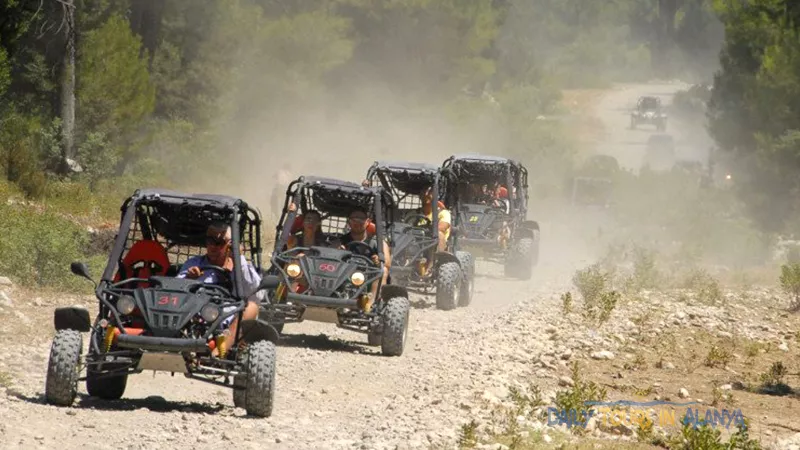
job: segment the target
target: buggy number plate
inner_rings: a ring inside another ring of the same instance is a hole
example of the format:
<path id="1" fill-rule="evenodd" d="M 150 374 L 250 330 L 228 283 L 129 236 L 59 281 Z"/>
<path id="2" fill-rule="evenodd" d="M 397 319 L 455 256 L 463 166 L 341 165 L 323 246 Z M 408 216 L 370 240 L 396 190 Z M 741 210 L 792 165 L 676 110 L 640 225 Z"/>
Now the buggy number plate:
<path id="1" fill-rule="evenodd" d="M 469 222 L 472 223 L 478 222 L 479 217 L 474 215 L 469 217 Z"/>
<path id="2" fill-rule="evenodd" d="M 319 270 L 326 272 L 333 272 L 335 271 L 337 266 L 333 264 L 327 263 L 321 263 L 319 266 Z"/>
<path id="3" fill-rule="evenodd" d="M 177 296 L 161 296 L 158 300 L 157 304 L 161 306 L 165 305 L 169 305 L 178 306 L 180 302 L 180 298 Z"/>

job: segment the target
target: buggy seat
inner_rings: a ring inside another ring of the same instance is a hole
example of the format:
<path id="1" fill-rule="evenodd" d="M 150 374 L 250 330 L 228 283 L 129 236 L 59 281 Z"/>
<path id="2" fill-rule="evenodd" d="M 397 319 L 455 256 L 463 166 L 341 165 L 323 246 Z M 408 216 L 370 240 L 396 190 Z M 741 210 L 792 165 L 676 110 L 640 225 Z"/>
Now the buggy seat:
<path id="1" fill-rule="evenodd" d="M 113 281 L 116 282 L 129 278 L 148 278 L 151 276 L 165 276 L 170 268 L 169 258 L 166 250 L 161 244 L 154 240 L 140 240 L 133 244 L 125 256 L 120 262 L 118 271 Z M 149 287 L 149 283 L 144 281 L 134 282 L 134 287 L 140 287 L 145 288 Z"/>

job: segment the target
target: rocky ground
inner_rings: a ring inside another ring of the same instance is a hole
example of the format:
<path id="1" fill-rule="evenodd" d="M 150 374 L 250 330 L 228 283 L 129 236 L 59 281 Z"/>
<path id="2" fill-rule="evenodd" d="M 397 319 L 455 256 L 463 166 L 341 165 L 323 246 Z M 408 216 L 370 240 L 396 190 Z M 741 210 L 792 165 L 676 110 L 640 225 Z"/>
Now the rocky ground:
<path id="1" fill-rule="evenodd" d="M 231 391 L 176 376 L 143 374 L 131 378 L 123 400 L 107 402 L 87 398 L 83 383 L 74 407 L 60 408 L 45 405 L 43 394 L 54 306 L 79 304 L 96 309 L 94 298 L 32 292 L 0 278 L 0 334 L 7 343 L 0 352 L 0 448 L 126 449 L 224 445 L 239 448 L 302 449 L 409 449 L 456 448 L 458 439 L 473 438 L 475 448 L 565 448 L 652 448 L 653 437 L 675 433 L 679 428 L 657 424 L 651 436 L 638 444 L 636 426 L 592 421 L 582 435 L 547 422 L 547 406 L 554 406 L 556 394 L 577 392 L 571 364 L 578 363 L 579 389 L 591 382 L 606 390 L 608 400 L 699 402 L 692 407 L 739 409 L 751 423 L 751 436 L 769 447 L 800 449 L 800 403 L 797 398 L 800 315 L 786 310 L 787 300 L 776 288 L 778 273 L 767 274 L 766 282 L 743 286 L 722 279 L 719 295 L 703 284 L 686 289 L 649 289 L 622 296 L 603 323 L 583 317 L 585 304 L 572 282 L 574 271 L 594 262 L 597 255 L 555 220 L 537 217 L 542 225 L 542 254 L 535 278 L 528 282 L 503 279 L 499 265 L 481 261 L 473 305 L 453 311 L 437 311 L 430 300 L 415 295 L 406 354 L 396 358 L 383 357 L 359 335 L 324 324 L 306 323 L 287 327 L 278 351 L 276 404 L 272 418 L 250 419 L 233 406 Z M 643 93 L 674 91 L 675 86 L 622 87 L 600 102 L 610 129 L 625 130 L 627 118 L 622 108 Z M 627 141 L 645 142 L 648 131 L 632 130 L 604 137 L 604 150 L 618 150 L 620 159 L 634 163 Z M 571 290 L 573 301 L 567 308 L 561 294 Z M 662 407 L 646 407 L 651 415 Z"/>

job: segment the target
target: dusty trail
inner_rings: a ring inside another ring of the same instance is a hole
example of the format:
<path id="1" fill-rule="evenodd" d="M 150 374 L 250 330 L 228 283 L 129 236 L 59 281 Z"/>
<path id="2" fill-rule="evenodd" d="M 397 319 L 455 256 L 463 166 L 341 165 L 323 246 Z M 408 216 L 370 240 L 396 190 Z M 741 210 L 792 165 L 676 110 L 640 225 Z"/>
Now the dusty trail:
<path id="1" fill-rule="evenodd" d="M 0 307 L 1 333 L 8 343 L 15 332 L 23 336 L 12 339 L 20 344 L 0 348 L 0 399 L 0 449 L 31 448 L 172 448 L 199 445 L 220 445 L 264 449 L 359 448 L 368 449 L 427 448 L 430 444 L 454 439 L 460 425 L 474 417 L 482 398 L 492 400 L 504 396 L 508 385 L 518 378 L 539 378 L 542 387 L 553 387 L 558 380 L 532 364 L 544 353 L 558 351 L 558 343 L 549 339 L 545 327 L 560 314 L 558 295 L 568 288 L 573 271 L 586 263 L 585 253 L 563 227 L 532 214 L 542 225 L 542 255 L 533 281 L 523 282 L 503 279 L 501 266 L 479 261 L 475 297 L 471 306 L 447 312 L 434 310 L 432 299 L 423 302 L 415 295 L 406 353 L 398 358 L 381 357 L 375 348 L 365 346 L 366 337 L 325 324 L 307 323 L 287 326 L 278 353 L 276 402 L 273 417 L 266 419 L 245 419 L 243 410 L 234 408 L 229 390 L 175 376 L 144 374 L 131 377 L 123 400 L 104 402 L 87 398 L 84 383 L 79 383 L 79 397 L 73 408 L 56 408 L 43 403 L 44 380 L 52 330 L 52 311 L 54 306 L 81 303 L 95 311 L 93 298 L 47 298 L 34 300 L 32 295 L 13 288 L 7 292 L 20 316 L 9 307 Z M 623 144 L 628 140 L 646 141 L 647 131 L 628 132 L 619 106 L 634 102 L 639 92 L 655 88 L 650 85 L 630 87 L 612 92 L 598 107 L 598 116 L 607 118 L 609 137 L 605 151 L 613 151 L 621 158 L 631 154 Z M 26 353 L 34 356 L 22 362 L 18 358 Z"/>

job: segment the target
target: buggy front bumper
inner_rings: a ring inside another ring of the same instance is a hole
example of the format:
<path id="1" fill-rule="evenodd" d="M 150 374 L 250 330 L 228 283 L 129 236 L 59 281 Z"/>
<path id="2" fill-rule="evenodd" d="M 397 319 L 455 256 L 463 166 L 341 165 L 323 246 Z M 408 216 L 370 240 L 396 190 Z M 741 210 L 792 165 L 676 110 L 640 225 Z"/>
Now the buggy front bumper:
<path id="1" fill-rule="evenodd" d="M 287 293 L 287 301 L 305 306 L 311 306 L 327 308 L 341 308 L 360 309 L 359 303 L 357 299 L 347 299 L 308 295 L 293 293 Z"/>
<path id="2" fill-rule="evenodd" d="M 207 342 L 201 339 L 172 338 L 166 337 L 143 336 L 127 334 L 120 334 L 117 338 L 117 346 L 121 348 L 134 349 L 148 351 L 183 352 L 202 352 L 208 350 Z"/>

